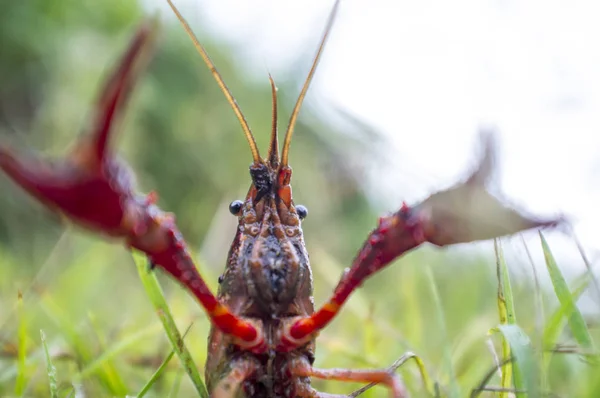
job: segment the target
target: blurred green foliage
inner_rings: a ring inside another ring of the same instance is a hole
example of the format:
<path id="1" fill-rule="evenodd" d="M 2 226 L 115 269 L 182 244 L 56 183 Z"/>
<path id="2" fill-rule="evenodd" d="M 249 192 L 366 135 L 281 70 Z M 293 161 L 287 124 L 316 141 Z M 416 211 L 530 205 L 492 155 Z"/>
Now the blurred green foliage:
<path id="1" fill-rule="evenodd" d="M 91 397 L 133 395 L 140 390 L 172 350 L 139 280 L 133 261 L 124 248 L 66 227 L 4 177 L 0 179 L 0 396 L 49 396 L 45 349 L 39 336 L 43 330 L 55 370 L 60 398 L 80 389 Z M 214 290 L 235 228 L 235 220 L 227 211 L 228 202 L 244 196 L 249 186 L 250 153 L 235 116 L 181 28 L 173 23 L 164 26 L 157 54 L 136 89 L 122 125 L 117 148 L 136 170 L 141 191 L 157 190 L 162 208 L 174 212 L 190 246 L 197 252 L 201 271 Z M 486 343 L 488 331 L 499 323 L 493 253 L 469 258 L 453 258 L 443 252 L 420 248 L 369 280 L 350 300 L 343 314 L 318 338 L 317 367 L 385 367 L 409 349 L 420 356 L 445 397 L 453 383 L 467 396 L 495 363 Z M 0 138 L 23 148 L 35 148 L 52 156 L 62 153 L 77 133 L 84 129 L 102 79 L 118 57 L 145 11 L 135 1 L 63 1 L 31 0 L 27 2 L 4 1 L 0 21 Z M 328 113 L 315 109 L 308 97 L 292 146 L 294 200 L 307 206 L 310 214 L 303 225 L 314 271 L 317 304 L 324 301 L 376 221 L 377 213 L 370 205 L 361 182 L 364 170 L 373 162 L 382 138 L 351 118 L 327 118 Z M 247 75 L 228 47 L 198 26 L 194 26 L 248 119 L 264 155 L 270 129 L 270 90 L 266 76 L 262 81 Z M 551 359 L 546 388 L 564 397 L 594 397 L 600 393 L 597 369 L 574 354 L 560 354 Z M 204 363 L 209 323 L 196 303 L 174 283 L 161 276 L 167 299 L 180 330 L 195 322 L 186 340 L 197 364 Z M 174 357 L 147 396 L 193 396 L 194 390 Z M 528 333 L 536 331 L 534 289 L 528 279 L 511 281 L 520 327 Z M 276 77 L 281 96 L 280 131 L 284 128 L 303 75 L 290 74 Z M 413 396 L 425 396 L 416 368 L 409 362 L 400 371 Z M 314 385 L 327 392 L 349 392 L 360 386 L 318 381 Z M 546 308 L 557 309 L 556 298 L 541 292 Z M 385 391 L 377 386 L 362 396 L 381 397 Z M 558 341 L 572 342 L 568 327 Z M 441 300 L 434 300 L 432 277 Z M 500 376 L 495 375 L 489 383 L 499 385 Z M 598 329 L 590 329 L 591 336 L 597 341 Z M 17 299 L 19 290 L 24 295 L 21 305 Z M 498 354 L 501 341 L 494 337 Z"/>

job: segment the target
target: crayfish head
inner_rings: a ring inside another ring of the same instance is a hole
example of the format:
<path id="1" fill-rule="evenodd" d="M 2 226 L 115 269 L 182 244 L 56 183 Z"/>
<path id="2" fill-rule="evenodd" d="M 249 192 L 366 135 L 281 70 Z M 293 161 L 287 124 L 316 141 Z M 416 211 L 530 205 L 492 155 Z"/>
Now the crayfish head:
<path id="1" fill-rule="evenodd" d="M 287 167 L 280 170 L 274 169 L 267 164 L 251 165 L 250 170 L 252 183 L 245 200 L 232 202 L 230 209 L 239 219 L 238 228 L 229 253 L 228 264 L 221 281 L 221 292 L 230 296 L 243 295 L 248 296 L 252 314 L 259 316 L 283 315 L 298 314 L 307 310 L 295 299 L 309 296 L 312 292 L 312 278 L 301 226 L 301 219 L 307 213 L 303 206 L 295 206 L 291 197 L 291 189 L 290 185 L 291 169 Z"/>
<path id="2" fill-rule="evenodd" d="M 250 168 L 252 184 L 244 202 L 233 202 L 230 207 L 231 212 L 239 217 L 239 226 L 230 250 L 227 269 L 221 279 L 220 295 L 232 297 L 245 294 L 251 301 L 250 307 L 256 307 L 265 317 L 305 315 L 312 312 L 312 276 L 300 225 L 301 221 L 307 214 L 306 208 L 294 205 L 290 183 L 292 171 L 288 161 L 291 141 L 300 109 L 322 53 L 339 5 L 336 1 L 310 70 L 293 109 L 284 138 L 280 156 L 277 127 L 277 89 L 273 79 L 269 76 L 272 98 L 272 124 L 270 144 L 267 157 L 261 158 L 253 136 L 235 101 L 230 99 L 230 103 L 238 115 L 253 155 L 253 162 Z M 222 83 L 217 73 L 213 74 Z"/>

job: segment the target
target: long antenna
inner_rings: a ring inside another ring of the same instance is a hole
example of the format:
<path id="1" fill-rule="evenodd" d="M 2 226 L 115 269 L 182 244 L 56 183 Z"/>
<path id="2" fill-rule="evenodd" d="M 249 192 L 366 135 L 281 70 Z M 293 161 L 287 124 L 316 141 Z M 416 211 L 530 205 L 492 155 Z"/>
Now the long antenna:
<path id="1" fill-rule="evenodd" d="M 271 167 L 276 167 L 278 162 L 279 162 L 278 145 L 277 118 L 278 114 L 277 109 L 277 89 L 274 80 L 269 72 L 269 79 L 271 87 L 272 99 L 272 127 L 270 143 L 269 149 L 267 157 Z"/>
<path id="2" fill-rule="evenodd" d="M 328 37 L 334 22 L 340 0 L 336 0 L 336 1 L 331 12 L 319 47 L 309 72 L 291 115 L 288 127 L 286 133 L 282 153 L 281 166 L 288 166 L 288 156 L 291 140 L 298 115 L 303 101 L 319 61 L 321 55 L 323 51 Z"/>
<path id="3" fill-rule="evenodd" d="M 249 126 L 238 105 L 222 78 L 203 46 L 202 46 L 185 19 L 178 10 L 171 0 L 167 0 L 170 6 L 186 32 L 192 41 L 196 49 L 199 53 L 208 67 L 217 83 L 221 89 L 230 105 L 235 113 L 241 125 L 250 147 L 255 165 L 256 164 L 262 163 L 256 143 Z"/>

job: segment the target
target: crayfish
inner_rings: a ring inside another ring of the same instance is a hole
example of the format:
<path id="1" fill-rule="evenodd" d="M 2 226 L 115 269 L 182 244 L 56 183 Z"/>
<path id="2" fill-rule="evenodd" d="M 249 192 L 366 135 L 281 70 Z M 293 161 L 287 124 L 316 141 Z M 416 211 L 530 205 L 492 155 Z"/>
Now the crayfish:
<path id="1" fill-rule="evenodd" d="M 311 387 L 311 378 L 384 384 L 393 398 L 407 397 L 401 378 L 386 369 L 365 370 L 321 369 L 313 367 L 316 337 L 341 310 L 349 297 L 368 277 L 381 270 L 397 258 L 427 242 L 440 246 L 490 239 L 529 229 L 554 225 L 558 220 L 542 220 L 526 217 L 489 193 L 485 186 L 494 164 L 493 134 L 482 134 L 483 149 L 478 164 L 465 180 L 414 205 L 403 204 L 398 211 L 382 217 L 342 276 L 329 300 L 315 311 L 312 274 L 301 225 L 308 211 L 292 201 L 290 147 L 299 112 L 332 27 L 339 2 L 334 5 L 316 55 L 291 115 L 280 151 L 278 136 L 277 92 L 273 79 L 269 76 L 272 93 L 272 128 L 266 157 L 261 156 L 253 135 L 240 109 L 207 53 L 173 3 L 168 1 L 238 117 L 251 151 L 250 187 L 244 201 L 232 201 L 229 210 L 239 221 L 216 296 L 209 288 L 197 270 L 173 215 L 158 208 L 156 194 L 141 195 L 135 190 L 133 174 L 124 161 L 117 157 L 110 145 L 116 121 L 122 113 L 140 70 L 149 60 L 157 35 L 156 22 L 146 21 L 140 25 L 119 63 L 105 83 L 98 99 L 90 128 L 84 132 L 64 159 L 52 160 L 23 155 L 5 145 L 0 147 L 0 167 L 17 184 L 66 219 L 95 233 L 107 235 L 146 255 L 151 266 L 167 272 L 197 299 L 212 322 L 205 376 L 210 396 L 216 398 L 249 397 L 309 398 L 341 396 L 319 392 Z"/>

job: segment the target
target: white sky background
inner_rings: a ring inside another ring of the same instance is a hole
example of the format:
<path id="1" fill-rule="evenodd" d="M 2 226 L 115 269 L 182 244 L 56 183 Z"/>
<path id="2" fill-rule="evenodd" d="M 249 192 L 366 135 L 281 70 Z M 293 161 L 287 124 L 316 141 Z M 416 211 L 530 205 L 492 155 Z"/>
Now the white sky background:
<path id="1" fill-rule="evenodd" d="M 305 104 L 314 101 L 329 100 L 362 118 L 392 137 L 396 147 L 390 152 L 393 163 L 384 172 L 386 177 L 373 183 L 388 204 L 384 210 L 393 210 L 404 200 L 414 202 L 462 177 L 471 161 L 479 127 L 483 124 L 497 127 L 500 134 L 500 187 L 507 197 L 528 211 L 547 216 L 561 211 L 576 221 L 576 232 L 593 260 L 600 251 L 600 106 L 600 5 L 593 1 L 452 0 L 448 1 L 343 0 L 334 28 Z M 218 0 L 180 0 L 175 2 L 194 29 L 201 22 L 240 49 L 239 61 L 262 77 L 269 70 L 277 77 L 277 70 L 297 59 L 298 51 L 317 46 L 333 1 L 315 0 Z M 561 266 L 579 272 L 583 266 L 574 246 L 555 236 L 549 244 L 568 261 Z M 392 189 L 386 180 L 411 189 L 415 197 L 402 197 L 406 189 Z M 170 14 L 165 1 L 148 0 L 151 4 Z M 307 72 L 313 54 L 311 50 L 304 66 Z"/>

